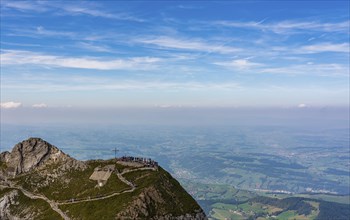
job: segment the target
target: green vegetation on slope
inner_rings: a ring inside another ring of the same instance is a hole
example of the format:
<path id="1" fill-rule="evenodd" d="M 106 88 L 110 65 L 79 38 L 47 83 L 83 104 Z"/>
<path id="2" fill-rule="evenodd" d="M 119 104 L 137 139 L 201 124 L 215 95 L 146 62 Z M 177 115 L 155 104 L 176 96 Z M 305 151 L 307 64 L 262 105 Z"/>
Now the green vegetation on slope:
<path id="1" fill-rule="evenodd" d="M 141 193 L 150 188 L 156 189 L 160 194 L 165 203 L 160 205 L 153 201 L 151 208 L 149 206 L 150 216 L 158 214 L 162 212 L 175 216 L 182 215 L 185 213 L 191 213 L 195 210 L 199 210 L 200 208 L 196 202 L 181 186 L 177 181 L 170 176 L 171 175 L 161 168 L 157 171 L 146 170 L 130 172 L 124 175 L 125 178 L 137 185 L 136 190 L 130 193 L 126 193 L 106 199 L 88 202 L 65 205 L 60 205 L 61 209 L 69 213 L 69 215 L 77 219 L 111 219 L 115 218 L 116 214 L 121 211 L 126 209 L 127 206 L 131 204 L 133 200 L 137 198 Z M 152 210 L 156 205 L 158 205 L 156 210 Z"/>
<path id="2" fill-rule="evenodd" d="M 105 219 L 114 219 L 116 214 L 117 213 L 125 208 L 128 203 L 132 201 L 132 196 L 136 196 L 136 190 L 132 193 L 127 193 L 123 194 L 113 197 L 101 200 L 85 202 L 73 204 L 65 205 L 61 205 L 59 206 L 62 210 L 66 212 L 75 219 L 93 220 L 98 219 L 104 220 Z"/>
<path id="3" fill-rule="evenodd" d="M 94 197 L 108 195 L 116 192 L 120 192 L 130 188 L 130 187 L 120 180 L 114 172 L 107 182 L 107 184 L 102 187 L 96 187 L 97 182 L 89 179 L 94 170 L 98 166 L 104 166 L 113 162 L 108 161 L 90 161 L 88 164 L 88 168 L 83 171 L 76 170 L 66 171 L 63 175 L 58 178 L 53 178 L 47 185 L 42 185 L 43 182 L 46 181 L 46 175 L 41 175 L 39 171 L 33 172 L 19 178 L 19 183 L 25 188 L 31 191 L 43 194 L 50 199 L 57 201 L 64 201 L 72 199 L 85 199 L 89 197 Z"/>
<path id="4" fill-rule="evenodd" d="M 48 203 L 43 200 L 39 199 L 33 199 L 29 198 L 26 196 L 20 191 L 16 190 L 18 194 L 15 198 L 14 201 L 15 203 L 10 205 L 10 210 L 11 214 L 16 216 L 22 219 L 27 219 L 30 217 L 33 219 L 41 220 L 45 220 L 49 219 L 51 220 L 62 219 L 60 215 L 53 210 L 51 208 Z M 0 196 L 2 196 L 6 193 L 7 193 L 15 189 L 13 189 L 5 188 L 7 189 L 0 190 Z"/>

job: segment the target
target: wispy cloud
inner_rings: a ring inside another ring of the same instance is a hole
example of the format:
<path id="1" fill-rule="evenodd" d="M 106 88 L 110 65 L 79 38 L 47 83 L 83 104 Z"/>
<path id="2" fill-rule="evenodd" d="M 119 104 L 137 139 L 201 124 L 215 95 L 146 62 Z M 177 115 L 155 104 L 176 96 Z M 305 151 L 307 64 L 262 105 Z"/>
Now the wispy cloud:
<path id="1" fill-rule="evenodd" d="M 23 105 L 19 102 L 15 102 L 11 101 L 12 102 L 6 102 L 0 103 L 0 107 L 4 109 L 9 109 L 18 108 L 22 106 Z"/>
<path id="2" fill-rule="evenodd" d="M 45 27 L 41 26 L 36 26 L 38 27 L 34 27 L 28 28 L 29 27 L 21 28 L 11 28 L 11 32 L 5 32 L 4 35 L 14 37 L 12 36 L 18 37 L 18 36 L 22 37 L 37 38 L 41 38 L 45 37 L 50 38 L 79 39 L 81 39 L 81 37 L 78 33 L 70 31 L 61 30 L 61 29 L 54 30 L 46 29 Z"/>
<path id="3" fill-rule="evenodd" d="M 277 46 L 279 47 L 273 46 L 270 47 L 270 54 L 276 53 L 273 55 L 292 55 L 294 56 L 302 54 L 328 53 L 348 53 L 348 55 L 350 51 L 350 47 L 349 43 L 338 43 L 324 42 L 320 42 L 320 43 L 305 45 L 299 46 L 293 45 Z M 259 48 L 255 49 L 257 55 L 265 55 L 269 53 L 263 50 L 259 50 Z M 297 59 L 303 59 L 303 57 L 294 57 Z"/>
<path id="4" fill-rule="evenodd" d="M 13 9 L 18 10 L 24 12 L 42 12 L 53 11 L 52 15 L 60 15 L 58 16 L 64 15 L 77 16 L 82 15 L 112 19 L 130 21 L 139 22 L 143 22 L 144 20 L 133 15 L 127 13 L 109 12 L 105 9 L 102 9 L 100 5 L 96 3 L 86 2 L 83 4 L 78 4 L 78 2 L 68 4 L 52 1 L 17 1 L 3 0 L 1 2 L 1 6 L 6 9 Z"/>
<path id="5" fill-rule="evenodd" d="M 181 39 L 164 36 L 160 36 L 162 37 L 157 37 L 141 39 L 136 39 L 135 41 L 140 43 L 149 44 L 157 46 L 161 48 L 165 48 L 172 49 L 181 50 L 202 51 L 200 52 L 212 53 L 212 52 L 224 54 L 232 53 L 240 51 L 241 49 L 229 46 L 227 46 L 224 44 L 216 44 L 211 42 L 207 42 L 199 39 Z"/>
<path id="6" fill-rule="evenodd" d="M 184 4 L 176 6 L 176 8 L 183 9 L 201 9 L 204 7 L 197 5 L 193 6 L 195 5 L 182 5 Z"/>
<path id="7" fill-rule="evenodd" d="M 101 45 L 97 45 L 90 43 L 84 42 L 80 42 L 76 45 L 80 48 L 87 50 L 98 52 L 113 52 L 113 51 L 110 47 Z"/>
<path id="8" fill-rule="evenodd" d="M 21 11 L 31 11 L 42 12 L 46 11 L 46 8 L 44 7 L 37 7 L 39 6 L 35 3 L 37 2 L 27 1 L 16 1 L 5 0 L 1 1 L 1 6 L 4 8 L 10 8 L 15 9 Z"/>
<path id="9" fill-rule="evenodd" d="M 301 104 L 300 104 L 296 107 L 301 108 L 306 108 L 307 106 L 307 105 L 303 103 Z"/>
<path id="10" fill-rule="evenodd" d="M 156 63 L 160 62 L 162 60 L 160 58 L 150 57 L 136 57 L 125 59 L 111 59 L 107 60 L 98 58 L 70 57 L 57 56 L 38 53 L 28 51 L 10 50 L 5 50 L 1 55 L 1 61 L 2 65 L 21 65 L 28 64 L 44 66 L 62 67 L 69 68 L 93 69 L 102 70 L 115 70 L 122 69 L 137 70 L 150 69 L 154 68 Z"/>
<path id="11" fill-rule="evenodd" d="M 35 108 L 47 108 L 48 106 L 48 105 L 44 103 L 39 103 L 41 104 L 33 104 L 32 107 Z"/>
<path id="12" fill-rule="evenodd" d="M 258 71 L 258 72 L 262 73 L 277 74 L 298 75 L 322 76 L 343 76 L 348 77 L 349 75 L 349 67 L 345 65 L 341 64 L 333 63 L 320 64 L 308 63 L 309 64 L 293 65 L 285 66 L 281 67 L 263 68 Z"/>
<path id="13" fill-rule="evenodd" d="M 337 52 L 348 53 L 350 52 L 350 48 L 349 43 L 334 44 L 330 43 L 319 43 L 321 44 L 316 44 L 304 46 L 299 49 L 298 50 L 299 53 L 313 53 L 330 52 Z"/>
<path id="14" fill-rule="evenodd" d="M 70 14 L 71 15 L 87 15 L 95 17 L 99 17 L 111 19 L 123 20 L 139 22 L 143 22 L 144 20 L 126 13 L 111 13 L 104 11 L 87 7 L 85 6 L 77 5 L 73 5 L 65 6 L 67 5 L 62 5 L 61 7 L 65 12 Z"/>
<path id="15" fill-rule="evenodd" d="M 39 26 L 35 29 L 37 30 L 32 34 L 35 34 L 47 36 L 51 37 L 53 36 L 58 37 L 56 36 L 65 37 L 73 37 L 77 35 L 73 32 L 62 31 L 48 30 L 43 27 L 44 26 Z"/>
<path id="16" fill-rule="evenodd" d="M 150 91 L 172 91 L 176 90 L 193 91 L 203 91 L 214 90 L 218 91 L 229 90 L 236 90 L 241 88 L 237 82 L 220 82 L 216 83 L 194 82 L 177 82 L 155 81 L 132 81 L 134 80 L 114 81 L 115 80 L 102 81 L 99 77 L 95 80 L 83 80 L 86 82 L 81 82 L 77 85 L 74 86 L 68 85 L 63 82 L 52 83 L 48 82 L 38 82 L 34 81 L 22 83 L 8 83 L 4 85 L 4 89 L 14 89 L 24 91 L 32 90 L 46 92 L 69 91 L 109 91 L 113 90 Z"/>
<path id="17" fill-rule="evenodd" d="M 224 67 L 236 69 L 243 70 L 249 69 L 261 66 L 263 66 L 263 64 L 259 63 L 257 63 L 249 61 L 249 59 L 237 59 L 227 62 L 215 62 L 214 64 L 221 66 L 225 66 Z"/>
<path id="18" fill-rule="evenodd" d="M 343 32 L 348 33 L 349 29 L 350 21 L 346 21 L 335 23 L 325 23 L 313 21 L 314 22 L 304 21 L 293 21 L 287 20 L 278 22 L 270 23 L 263 21 L 258 22 L 250 21 L 246 22 L 234 21 L 217 21 L 212 24 L 219 25 L 228 27 L 243 28 L 248 28 L 259 29 L 265 31 L 271 31 L 278 34 L 290 33 L 302 31 L 304 32 L 307 31 L 331 32 Z"/>

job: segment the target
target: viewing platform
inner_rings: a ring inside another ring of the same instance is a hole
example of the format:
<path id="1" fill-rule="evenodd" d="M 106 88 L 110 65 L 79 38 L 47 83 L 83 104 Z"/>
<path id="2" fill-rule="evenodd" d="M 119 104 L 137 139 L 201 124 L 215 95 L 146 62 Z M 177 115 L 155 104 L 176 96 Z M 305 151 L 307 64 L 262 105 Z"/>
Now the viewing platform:
<path id="1" fill-rule="evenodd" d="M 158 166 L 158 162 L 155 161 L 150 158 L 136 157 L 128 156 L 124 156 L 120 158 L 117 158 L 117 163 L 121 164 L 122 165 L 136 167 L 150 167 L 157 168 Z"/>

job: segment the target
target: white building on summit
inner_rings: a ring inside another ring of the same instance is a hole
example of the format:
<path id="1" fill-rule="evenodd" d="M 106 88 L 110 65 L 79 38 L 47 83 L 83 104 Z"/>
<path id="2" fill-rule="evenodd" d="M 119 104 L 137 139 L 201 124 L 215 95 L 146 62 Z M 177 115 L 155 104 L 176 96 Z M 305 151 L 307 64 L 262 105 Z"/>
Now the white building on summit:
<path id="1" fill-rule="evenodd" d="M 97 181 L 99 187 L 101 187 L 106 184 L 113 171 L 115 170 L 115 165 L 108 165 L 102 168 L 100 167 L 96 167 L 93 172 L 89 179 Z"/>

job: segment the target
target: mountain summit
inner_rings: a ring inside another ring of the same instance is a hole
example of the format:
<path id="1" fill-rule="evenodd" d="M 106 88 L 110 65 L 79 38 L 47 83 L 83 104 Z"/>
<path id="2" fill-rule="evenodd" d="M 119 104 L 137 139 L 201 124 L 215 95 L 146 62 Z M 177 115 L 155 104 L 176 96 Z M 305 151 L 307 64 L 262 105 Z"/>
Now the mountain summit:
<path id="1" fill-rule="evenodd" d="M 4 152 L 0 154 L 0 219 L 125 219 L 206 219 L 204 212 L 197 203 L 170 174 L 160 167 L 157 162 L 147 158 L 131 157 L 126 157 L 110 160 L 101 160 L 79 161 L 66 154 L 56 147 L 39 138 L 31 138 L 15 145 L 11 152 Z"/>
<path id="2" fill-rule="evenodd" d="M 0 154 L 0 161 L 7 164 L 7 168 L 6 172 L 8 176 L 14 176 L 31 171 L 36 168 L 49 164 L 59 163 L 64 164 L 65 168 L 83 169 L 86 167 L 84 163 L 74 159 L 64 153 L 56 147 L 43 140 L 39 138 L 30 138 L 17 144 L 16 144 L 11 152 L 5 152 Z"/>

